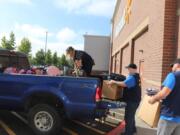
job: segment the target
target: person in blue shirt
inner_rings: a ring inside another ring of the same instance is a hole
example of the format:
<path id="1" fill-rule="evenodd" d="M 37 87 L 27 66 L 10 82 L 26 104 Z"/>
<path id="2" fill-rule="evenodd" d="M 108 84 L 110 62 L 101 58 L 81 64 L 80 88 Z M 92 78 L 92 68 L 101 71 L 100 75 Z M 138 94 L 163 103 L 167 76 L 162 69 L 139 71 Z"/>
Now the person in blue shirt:
<path id="1" fill-rule="evenodd" d="M 135 122 L 135 114 L 141 100 L 141 92 L 140 77 L 138 73 L 137 72 L 137 66 L 134 64 L 130 64 L 126 67 L 128 70 L 129 74 L 125 81 L 119 82 L 121 81 L 117 81 L 111 80 L 109 83 L 109 85 L 115 84 L 119 86 L 124 87 L 123 98 L 127 105 L 125 109 L 125 118 L 126 126 L 124 135 L 132 135 L 138 131 L 136 131 Z"/>
<path id="2" fill-rule="evenodd" d="M 162 90 L 157 94 L 149 99 L 149 103 L 154 104 L 154 103 L 159 101 L 162 100 L 162 104 L 161 111 L 160 119 L 158 124 L 158 128 L 157 135 L 180 135 L 180 104 L 179 106 L 180 100 L 180 59 L 178 59 L 171 65 L 172 67 L 172 72 L 168 74 L 162 85 Z"/>

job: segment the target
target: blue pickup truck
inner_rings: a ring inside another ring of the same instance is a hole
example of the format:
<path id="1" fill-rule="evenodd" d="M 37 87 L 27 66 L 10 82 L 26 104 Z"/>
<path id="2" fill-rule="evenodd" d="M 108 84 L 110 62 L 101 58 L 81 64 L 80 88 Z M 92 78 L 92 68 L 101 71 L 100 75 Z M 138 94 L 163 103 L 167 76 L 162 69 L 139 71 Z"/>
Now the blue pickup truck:
<path id="1" fill-rule="evenodd" d="M 41 76 L 29 75 L 16 75 L 0 74 L 0 109 L 4 109 L 12 111 L 21 112 L 25 112 L 28 117 L 29 124 L 34 131 L 39 135 L 57 135 L 62 125 L 63 118 L 74 119 L 92 119 L 103 116 L 108 108 L 117 107 L 115 104 L 107 102 L 101 101 L 100 96 L 101 98 L 101 82 L 98 78 L 68 77 L 62 77 L 64 76 L 58 77 Z"/>

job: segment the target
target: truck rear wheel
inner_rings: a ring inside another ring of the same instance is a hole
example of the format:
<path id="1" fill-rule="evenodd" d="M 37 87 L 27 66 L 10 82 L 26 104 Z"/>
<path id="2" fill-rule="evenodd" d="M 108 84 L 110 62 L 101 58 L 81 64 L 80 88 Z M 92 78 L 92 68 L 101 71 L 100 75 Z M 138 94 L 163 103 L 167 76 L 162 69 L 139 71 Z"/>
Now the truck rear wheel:
<path id="1" fill-rule="evenodd" d="M 34 132 L 38 135 L 58 135 L 56 134 L 60 133 L 62 124 L 62 119 L 59 114 L 57 110 L 49 105 L 44 104 L 40 104 L 35 106 L 29 111 L 28 117 L 29 123 Z"/>

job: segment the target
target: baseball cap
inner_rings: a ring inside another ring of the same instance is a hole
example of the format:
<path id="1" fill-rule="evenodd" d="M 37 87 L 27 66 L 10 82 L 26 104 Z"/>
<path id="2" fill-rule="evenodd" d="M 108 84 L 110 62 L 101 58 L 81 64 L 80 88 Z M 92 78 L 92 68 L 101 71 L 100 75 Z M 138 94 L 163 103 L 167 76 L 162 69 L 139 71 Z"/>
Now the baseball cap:
<path id="1" fill-rule="evenodd" d="M 170 65 L 172 68 L 174 65 L 175 64 L 180 64 L 180 58 L 177 59 L 172 63 Z"/>
<path id="2" fill-rule="evenodd" d="M 125 67 L 128 68 L 137 69 L 137 68 L 136 64 L 130 64 L 127 66 Z"/>

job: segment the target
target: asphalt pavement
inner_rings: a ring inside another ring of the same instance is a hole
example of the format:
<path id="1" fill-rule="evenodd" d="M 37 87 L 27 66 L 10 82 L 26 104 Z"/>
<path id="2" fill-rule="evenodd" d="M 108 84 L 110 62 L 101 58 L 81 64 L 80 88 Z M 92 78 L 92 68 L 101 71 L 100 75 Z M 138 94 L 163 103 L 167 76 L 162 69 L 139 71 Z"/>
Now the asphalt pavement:
<path id="1" fill-rule="evenodd" d="M 72 121 L 66 120 L 63 125 L 63 127 L 61 131 L 61 135 L 103 135 L 112 130 L 112 129 L 117 126 L 115 124 L 107 123 L 103 123 L 103 124 L 97 121 L 74 121 L 76 120 Z M 14 112 L 4 111 L 0 111 L 0 135 L 35 135 L 35 134 L 28 125 L 28 123 L 25 117 L 23 117 L 23 115 L 18 114 Z"/>
<path id="2" fill-rule="evenodd" d="M 120 109 L 116 110 L 111 110 L 111 114 L 106 118 L 104 122 L 98 121 L 100 120 L 92 121 L 83 121 L 73 120 L 75 121 L 66 120 L 64 121 L 63 128 L 59 130 L 61 130 L 61 131 L 60 135 L 106 135 L 108 132 L 117 127 L 118 123 L 122 121 L 124 116 L 124 110 Z M 0 135 L 35 135 L 35 134 L 28 125 L 25 114 L 13 112 L 7 111 L 0 111 Z M 156 129 L 153 129 L 147 126 L 147 125 L 137 118 L 137 127 L 138 131 L 137 135 L 156 135 Z"/>

